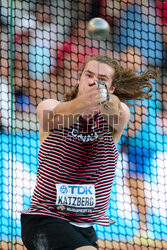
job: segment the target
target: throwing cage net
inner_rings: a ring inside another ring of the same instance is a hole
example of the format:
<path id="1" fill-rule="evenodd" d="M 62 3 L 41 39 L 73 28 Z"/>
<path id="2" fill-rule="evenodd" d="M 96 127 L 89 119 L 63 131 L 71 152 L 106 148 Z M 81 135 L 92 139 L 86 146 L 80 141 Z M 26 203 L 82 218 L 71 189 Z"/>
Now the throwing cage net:
<path id="1" fill-rule="evenodd" d="M 20 211 L 28 208 L 30 204 L 30 198 L 34 188 L 38 164 L 37 156 L 40 145 L 38 135 L 38 122 L 36 114 L 36 108 L 39 102 L 47 98 L 62 100 L 65 94 L 76 84 L 80 67 L 83 61 L 91 54 L 97 55 L 98 53 L 110 56 L 120 62 L 122 66 L 134 69 L 140 73 L 147 68 L 159 68 L 160 76 L 157 81 L 152 81 L 153 87 L 153 97 L 149 100 L 130 102 L 131 116 L 130 123 L 126 128 L 117 148 L 120 154 L 107 215 L 117 222 L 109 227 L 95 226 L 99 242 L 99 249 L 167 249 L 167 219 L 166 215 L 167 207 L 167 79 L 166 59 L 167 39 L 167 1 L 153 0 L 138 1 L 126 0 L 122 1 L 116 0 L 72 0 L 68 1 L 62 0 L 43 1 L 31 0 L 13 1 L 1 0 L 0 7 L 1 11 L 0 40 L 1 69 L 0 74 L 0 116 L 1 120 L 0 145 L 0 215 L 0 249 L 25 249 L 21 240 Z M 88 35 L 86 28 L 87 21 L 94 17 L 101 17 L 107 20 L 111 27 L 111 32 L 105 41 L 92 40 Z"/>

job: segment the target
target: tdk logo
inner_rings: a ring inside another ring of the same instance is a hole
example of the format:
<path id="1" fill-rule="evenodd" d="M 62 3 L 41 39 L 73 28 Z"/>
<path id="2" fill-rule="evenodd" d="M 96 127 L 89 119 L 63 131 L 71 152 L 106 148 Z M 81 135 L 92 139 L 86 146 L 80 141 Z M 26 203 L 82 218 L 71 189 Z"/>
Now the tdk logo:
<path id="1" fill-rule="evenodd" d="M 91 191 L 92 186 L 88 186 L 76 185 L 68 185 L 67 187 L 64 185 L 63 184 L 60 188 L 60 192 L 63 194 L 67 194 L 68 193 L 73 194 L 88 195 L 92 195 L 92 189 Z M 68 186 L 68 190 L 67 188 Z"/>
<path id="2" fill-rule="evenodd" d="M 68 187 L 70 190 L 71 194 L 76 194 L 74 193 L 81 194 L 92 194 L 91 190 L 91 186 L 87 187 L 88 186 L 68 186 Z"/>

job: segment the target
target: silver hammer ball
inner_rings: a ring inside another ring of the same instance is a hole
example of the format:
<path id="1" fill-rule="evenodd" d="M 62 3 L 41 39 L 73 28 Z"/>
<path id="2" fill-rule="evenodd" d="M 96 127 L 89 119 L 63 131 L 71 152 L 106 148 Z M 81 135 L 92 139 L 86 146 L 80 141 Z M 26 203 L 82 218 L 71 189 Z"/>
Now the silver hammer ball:
<path id="1" fill-rule="evenodd" d="M 97 18 L 99 17 L 95 18 L 94 18 L 89 21 L 87 27 L 88 33 L 91 38 L 95 40 L 104 40 L 106 39 L 108 34 L 110 31 L 110 27 L 107 21 L 101 18 Z"/>

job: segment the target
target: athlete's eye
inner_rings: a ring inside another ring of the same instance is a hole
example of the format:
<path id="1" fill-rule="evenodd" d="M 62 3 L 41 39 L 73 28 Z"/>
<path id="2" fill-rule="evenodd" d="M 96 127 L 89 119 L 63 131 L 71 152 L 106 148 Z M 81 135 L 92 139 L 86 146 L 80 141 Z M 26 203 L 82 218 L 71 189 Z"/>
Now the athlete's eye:
<path id="1" fill-rule="evenodd" d="M 91 74 L 87 74 L 88 79 L 89 78 L 92 78 L 92 75 Z"/>
<path id="2" fill-rule="evenodd" d="M 106 78 L 102 77 L 98 78 L 99 81 L 103 81 L 106 82 L 108 80 Z"/>

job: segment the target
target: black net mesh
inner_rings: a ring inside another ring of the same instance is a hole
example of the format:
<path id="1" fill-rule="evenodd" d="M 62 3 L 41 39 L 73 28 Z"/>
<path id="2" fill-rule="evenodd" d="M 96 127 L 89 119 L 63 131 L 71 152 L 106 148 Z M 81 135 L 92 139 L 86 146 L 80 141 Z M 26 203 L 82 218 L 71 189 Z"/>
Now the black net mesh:
<path id="1" fill-rule="evenodd" d="M 77 82 L 80 66 L 90 54 L 98 55 L 98 53 L 110 56 L 118 61 L 125 67 L 135 69 L 140 73 L 146 69 L 159 67 L 160 77 L 156 82 L 152 80 L 153 88 L 153 98 L 148 101 L 136 101 L 134 106 L 131 106 L 131 120 L 120 141 L 118 147 L 120 154 L 110 201 L 107 213 L 116 223 L 109 227 L 95 226 L 99 242 L 99 249 L 167 249 L 167 219 L 166 215 L 167 183 L 167 80 L 166 59 L 167 37 L 167 1 L 139 0 L 81 0 L 77 1 L 53 0 L 48 1 L 26 0 L 9 1 L 1 0 L 0 5 L 0 61 L 0 143 L 0 215 L 0 249 L 11 249 L 11 240 L 14 249 L 25 249 L 21 240 L 20 211 L 29 207 L 32 193 L 34 188 L 38 164 L 37 156 L 40 145 L 38 135 L 38 122 L 36 114 L 36 107 L 43 100 L 49 98 L 62 100 L 64 94 L 68 92 Z M 111 32 L 105 41 L 92 40 L 88 35 L 86 28 L 87 21 L 94 17 L 101 17 L 107 20 L 111 27 Z M 10 50 L 11 17 L 11 4 L 13 19 L 12 54 Z M 11 93 L 13 93 L 13 116 L 11 121 Z M 13 79 L 10 70 L 11 60 L 13 60 Z M 11 140 L 11 130 L 13 131 Z"/>

